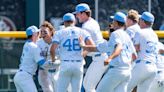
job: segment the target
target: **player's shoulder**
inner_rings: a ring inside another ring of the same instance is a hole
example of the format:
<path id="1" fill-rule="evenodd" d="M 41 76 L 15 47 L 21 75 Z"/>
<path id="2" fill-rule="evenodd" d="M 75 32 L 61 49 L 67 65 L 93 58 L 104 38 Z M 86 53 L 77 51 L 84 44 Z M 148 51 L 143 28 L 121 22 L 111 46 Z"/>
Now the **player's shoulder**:
<path id="1" fill-rule="evenodd" d="M 88 28 L 95 28 L 99 27 L 99 25 L 97 21 L 92 18 L 90 18 L 84 23 L 83 23 L 82 27 L 87 29 Z"/>
<path id="2" fill-rule="evenodd" d="M 41 37 L 40 39 L 38 39 L 36 43 L 37 45 L 40 44 L 44 43 L 44 41 Z"/>
<path id="3" fill-rule="evenodd" d="M 133 25 L 129 27 L 128 26 L 126 30 L 129 31 L 135 31 L 133 32 L 138 31 L 140 31 L 140 29 L 139 25 L 135 24 Z"/>
<path id="4" fill-rule="evenodd" d="M 31 49 L 39 47 L 37 45 L 37 44 L 31 41 L 27 41 L 25 44 L 25 47 L 31 48 Z"/>
<path id="5" fill-rule="evenodd" d="M 55 35 L 54 36 L 63 34 L 65 32 L 66 28 L 62 28 L 64 29 L 61 29 L 57 31 L 55 31 Z"/>

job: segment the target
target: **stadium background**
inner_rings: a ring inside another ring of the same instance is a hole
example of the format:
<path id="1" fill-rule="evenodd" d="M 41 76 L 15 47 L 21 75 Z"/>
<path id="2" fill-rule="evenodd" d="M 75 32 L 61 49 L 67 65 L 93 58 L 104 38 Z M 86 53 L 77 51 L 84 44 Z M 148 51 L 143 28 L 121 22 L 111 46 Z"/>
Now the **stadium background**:
<path id="1" fill-rule="evenodd" d="M 62 17 L 65 13 L 74 11 L 76 5 L 83 2 L 89 4 L 92 10 L 92 16 L 97 19 L 101 27 L 101 30 L 107 30 L 108 26 L 108 24 L 111 20 L 110 21 L 110 16 L 114 14 L 117 11 L 121 11 L 126 13 L 129 9 L 134 9 L 138 10 L 140 14 L 144 11 L 148 11 L 148 1 L 151 1 L 151 11 L 155 16 L 156 18 L 155 23 L 153 27 L 157 31 L 162 23 L 163 23 L 164 19 L 164 5 L 163 0 L 137 0 L 137 2 L 134 1 L 134 0 L 1 0 L 0 7 L 0 31 L 21 31 L 25 30 L 25 28 L 31 25 L 35 25 L 39 27 L 39 26 L 43 19 L 39 18 L 44 17 L 45 20 L 50 21 L 58 30 L 62 22 Z M 19 60 L 21 53 L 23 44 L 25 40 L 24 38 L 12 38 L 6 37 L 4 38 L 0 38 L 0 92 L 15 92 L 15 87 L 12 80 L 13 76 L 17 69 L 19 64 Z M 98 2 L 98 10 L 95 10 L 96 6 L 95 8 L 96 1 Z M 45 12 L 42 12 L 43 16 L 41 16 L 42 9 L 45 9 Z M 45 5 L 44 7 L 40 6 L 41 2 Z M 163 42 L 163 37 L 159 39 Z M 38 89 L 41 89 L 40 88 L 37 84 Z M 35 80 L 36 82 L 37 83 L 37 80 Z M 96 14 L 97 11 L 97 16 Z"/>

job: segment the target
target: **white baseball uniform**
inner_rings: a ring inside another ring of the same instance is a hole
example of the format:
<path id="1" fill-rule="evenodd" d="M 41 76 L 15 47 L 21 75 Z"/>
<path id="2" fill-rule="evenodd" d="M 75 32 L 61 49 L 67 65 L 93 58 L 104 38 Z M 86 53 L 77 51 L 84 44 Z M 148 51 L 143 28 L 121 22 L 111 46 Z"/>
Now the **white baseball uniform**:
<path id="1" fill-rule="evenodd" d="M 130 37 L 134 45 L 134 39 L 136 38 L 133 38 L 137 36 L 134 35 L 137 35 L 135 34 L 141 30 L 141 29 L 139 25 L 138 24 L 138 23 L 135 24 L 131 26 L 127 27 L 126 31 Z M 132 67 L 136 66 L 135 65 L 135 62 L 132 62 Z"/>
<path id="2" fill-rule="evenodd" d="M 128 80 L 130 79 L 131 71 L 130 73 L 131 69 L 132 54 L 136 52 L 132 42 L 128 34 L 122 29 L 119 29 L 111 33 L 110 39 L 108 43 L 100 44 L 97 47 L 97 49 L 101 52 L 107 52 L 107 51 L 111 53 L 115 50 L 115 46 L 118 44 L 121 44 L 123 48 L 121 52 L 118 56 L 111 60 L 110 64 L 109 62 L 109 67 L 107 72 L 102 79 L 99 84 L 97 88 L 96 92 L 127 92 L 127 88 Z"/>
<path id="3" fill-rule="evenodd" d="M 103 61 L 108 57 L 106 53 L 94 52 L 94 53 L 92 52 L 91 54 L 93 62 L 92 60 L 92 62 L 88 68 L 86 73 L 84 77 L 83 84 L 84 87 L 86 92 L 95 92 L 96 87 L 97 85 L 101 79 L 104 73 L 107 69 L 107 66 L 104 66 L 104 62 Z M 93 40 L 96 45 L 103 42 L 104 40 L 102 34 L 100 30 L 100 27 L 98 23 L 93 18 L 89 18 L 87 21 L 82 24 L 82 28 L 89 32 Z M 96 77 L 93 77 L 94 76 Z"/>
<path id="4" fill-rule="evenodd" d="M 157 59 L 156 65 L 157 67 L 157 71 L 158 69 L 156 77 L 155 78 L 151 84 L 150 88 L 148 92 L 164 92 L 164 56 L 162 54 L 158 54 Z M 160 49 L 164 50 L 164 46 L 160 41 L 158 44 L 158 49 Z"/>
<path id="5" fill-rule="evenodd" d="M 74 26 L 69 26 L 71 27 L 68 27 L 56 32 L 54 36 L 53 41 L 54 44 L 58 44 L 60 46 L 59 51 L 60 51 L 59 53 L 61 61 L 61 65 L 59 75 L 58 83 L 57 88 L 57 92 L 66 92 L 67 89 L 70 82 L 72 88 L 72 92 L 80 92 L 81 88 L 82 81 L 83 75 L 83 61 L 84 59 L 82 55 L 81 56 L 82 50 L 82 49 L 79 44 L 78 38 L 81 36 L 86 40 L 90 39 L 90 35 L 86 31 Z"/>
<path id="6" fill-rule="evenodd" d="M 57 92 L 55 91 L 57 86 L 57 82 L 59 71 L 59 65 L 60 61 L 59 58 L 57 63 L 57 61 L 55 62 L 57 66 L 52 68 L 48 70 L 44 70 L 43 68 L 39 68 L 38 77 L 39 84 L 41 85 L 43 92 Z M 40 56 L 41 54 L 45 59 L 46 61 L 51 60 L 50 53 L 50 47 L 51 45 L 47 43 L 42 39 L 38 40 L 37 43 L 38 46 L 41 50 Z M 58 62 L 58 66 L 57 64 Z"/>
<path id="7" fill-rule="evenodd" d="M 33 80 L 33 76 L 35 73 L 37 69 L 37 67 L 38 65 L 43 68 L 46 69 L 53 67 L 53 64 L 51 67 L 51 62 L 49 61 L 45 62 L 45 61 L 44 57 L 40 55 L 40 50 L 36 44 L 37 43 L 32 42 L 31 40 L 27 40 L 27 41 L 24 45 L 22 55 L 20 61 L 21 65 L 20 63 L 19 70 L 14 77 L 14 81 L 17 91 L 18 92 L 37 92 L 37 89 Z"/>
<path id="8" fill-rule="evenodd" d="M 141 30 L 139 25 L 138 24 L 138 23 L 135 24 L 127 28 L 126 31 L 130 37 L 133 42 L 135 42 L 133 40 L 135 36 L 136 32 L 137 32 Z"/>
<path id="9" fill-rule="evenodd" d="M 134 45 L 139 45 L 140 49 L 140 51 L 138 53 L 138 59 L 134 62 L 136 62 L 136 64 L 132 70 L 132 77 L 128 85 L 128 89 L 127 92 L 131 92 L 134 88 L 135 87 L 137 86 L 137 92 L 148 92 L 148 90 L 150 86 L 149 86 L 153 80 L 155 76 L 156 72 L 156 65 L 155 65 L 157 53 L 158 53 L 157 45 L 158 41 L 158 38 L 156 34 L 152 29 L 153 28 L 143 28 L 145 29 L 141 29 L 141 31 L 136 33 L 135 37 L 134 38 Z"/>

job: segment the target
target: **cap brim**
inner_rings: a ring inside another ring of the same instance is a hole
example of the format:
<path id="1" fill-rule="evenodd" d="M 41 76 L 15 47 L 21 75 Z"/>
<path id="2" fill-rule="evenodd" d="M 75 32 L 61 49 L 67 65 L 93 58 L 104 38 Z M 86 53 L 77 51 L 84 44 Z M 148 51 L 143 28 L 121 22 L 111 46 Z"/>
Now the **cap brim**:
<path id="1" fill-rule="evenodd" d="M 36 33 L 41 31 L 41 29 L 38 29 L 36 32 Z"/>
<path id="2" fill-rule="evenodd" d="M 111 19 L 114 19 L 114 16 L 110 16 Z"/>

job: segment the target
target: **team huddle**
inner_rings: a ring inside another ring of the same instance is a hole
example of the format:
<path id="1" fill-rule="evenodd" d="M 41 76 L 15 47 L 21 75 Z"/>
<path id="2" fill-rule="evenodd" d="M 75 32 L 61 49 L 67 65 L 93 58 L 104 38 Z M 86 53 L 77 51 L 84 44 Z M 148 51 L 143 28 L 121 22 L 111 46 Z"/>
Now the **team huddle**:
<path id="1" fill-rule="evenodd" d="M 136 10 L 129 10 L 126 16 L 123 12 L 116 12 L 113 18 L 113 21 L 110 26 L 110 37 L 108 41 L 103 39 L 98 22 L 94 20 L 91 16 L 91 11 L 89 6 L 84 3 L 76 5 L 75 12 L 71 13 L 67 13 L 63 16 L 64 28 L 57 31 L 55 31 L 54 27 L 50 23 L 46 21 L 38 28 L 35 26 L 31 26 L 26 29 L 27 40 L 23 47 L 22 55 L 20 59 L 20 65 L 18 71 L 14 77 L 14 81 L 17 91 L 18 92 L 38 92 L 36 86 L 34 82 L 33 78 L 38 68 L 38 80 L 43 92 L 68 92 L 70 87 L 72 92 L 79 92 L 83 91 L 88 92 L 132 92 L 135 87 L 137 87 L 137 92 L 164 92 L 164 46 L 160 41 L 159 43 L 158 37 L 152 28 L 155 19 L 153 15 L 149 12 L 144 12 L 140 16 Z M 92 61 L 87 70 L 84 77 L 84 66 L 87 61 L 83 60 L 85 56 L 92 56 Z M 81 24 L 82 22 L 82 27 L 76 27 L 76 17 Z M 83 86 L 84 90 L 81 90 Z"/>

